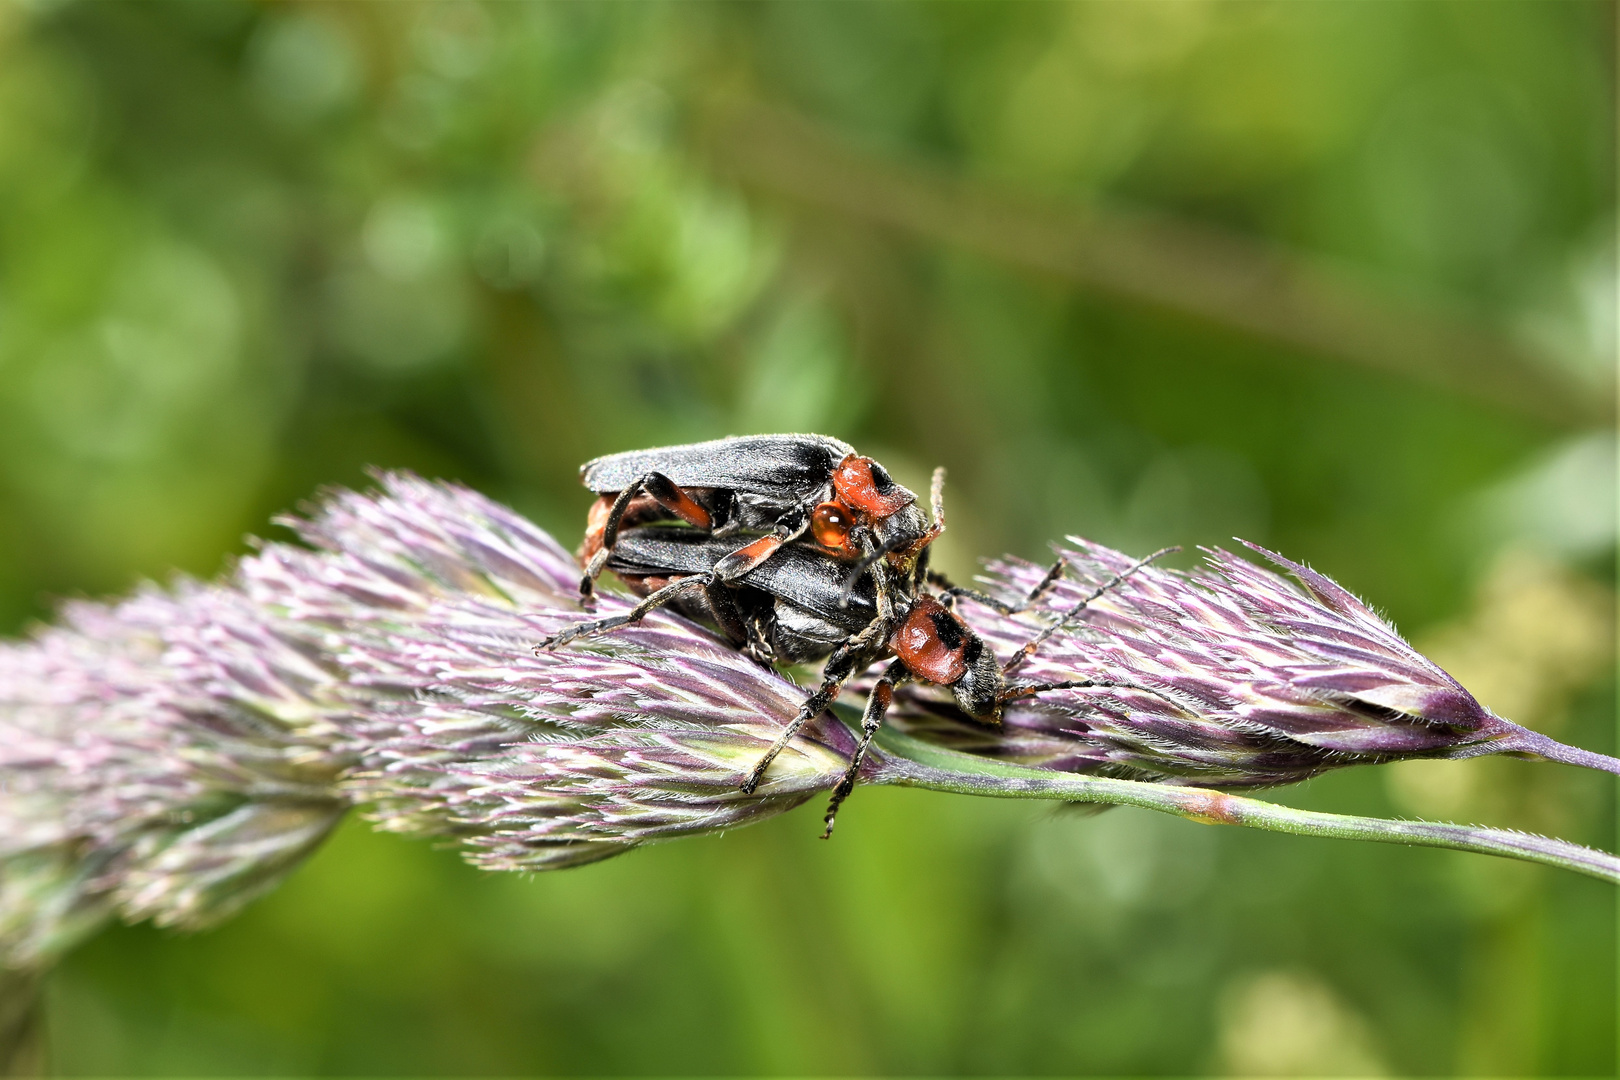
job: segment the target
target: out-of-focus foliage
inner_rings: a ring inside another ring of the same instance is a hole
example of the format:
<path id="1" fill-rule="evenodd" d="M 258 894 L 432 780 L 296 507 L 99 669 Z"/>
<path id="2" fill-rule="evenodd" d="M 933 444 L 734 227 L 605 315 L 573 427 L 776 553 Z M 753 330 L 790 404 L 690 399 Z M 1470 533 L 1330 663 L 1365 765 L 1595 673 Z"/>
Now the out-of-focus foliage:
<path id="1" fill-rule="evenodd" d="M 1500 709 L 1571 742 L 1612 752 L 1614 438 L 1584 405 L 1613 394 L 1614 7 L 1602 4 L 415 4 L 47 3 L 0 3 L 0 622 L 18 630 L 60 595 L 113 593 L 175 567 L 207 575 L 273 512 L 374 463 L 464 479 L 568 536 L 583 518 L 575 466 L 601 452 L 748 431 L 815 429 L 850 439 L 918 487 L 936 462 L 950 466 L 952 524 L 941 557 L 958 576 L 1002 549 L 1039 559 L 1045 540 L 1073 531 L 1132 551 L 1245 536 L 1317 565 L 1388 610 Z M 915 793 L 858 791 L 826 846 L 808 814 L 537 879 L 478 874 L 444 853 L 349 826 L 283 889 L 219 931 L 184 939 L 137 927 L 107 933 L 73 956 L 48 990 L 49 1052 L 63 1073 L 1313 1072 L 1613 1073 L 1615 1040 L 1614 890 L 1571 875 L 1473 857 L 1242 834 L 1122 810 L 1087 819 Z M 1080 223 L 1103 211 L 1121 250 L 1191 267 L 1210 227 L 1255 256 L 1304 255 L 1243 295 L 1259 318 L 1295 294 L 1288 266 L 1328 264 L 1391 313 L 1390 349 L 1407 347 L 1412 312 L 1472 328 L 1569 413 L 1473 393 L 1472 353 L 1430 370 L 1355 367 L 1308 324 L 1285 341 L 1244 330 L 1256 320 L 1153 303 L 1044 271 L 1025 206 Z M 1555 766 L 1496 760 L 1354 771 L 1281 795 L 1327 808 L 1481 818 L 1613 848 L 1611 785 Z M 839 190 L 817 199 L 785 182 L 826 167 L 833 144 Z M 920 176 L 967 181 L 965 202 L 931 210 Z M 968 220 L 1004 239 L 997 256 L 952 241 Z"/>

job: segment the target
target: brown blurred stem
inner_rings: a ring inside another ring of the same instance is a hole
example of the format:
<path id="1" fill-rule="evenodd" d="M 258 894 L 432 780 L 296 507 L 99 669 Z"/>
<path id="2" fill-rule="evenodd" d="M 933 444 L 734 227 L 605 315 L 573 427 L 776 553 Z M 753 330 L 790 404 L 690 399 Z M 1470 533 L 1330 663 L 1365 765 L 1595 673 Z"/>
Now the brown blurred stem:
<path id="1" fill-rule="evenodd" d="M 753 102 L 711 104 L 701 136 L 711 159 L 743 187 L 965 250 L 996 261 L 1130 301 L 1168 309 L 1314 354 L 1426 383 L 1450 392 L 1565 428 L 1614 423 L 1614 396 L 1577 385 L 1504 336 L 1461 315 L 1380 291 L 1341 268 L 1231 231 L 1161 215 L 1088 205 L 1059 205 L 857 149 L 802 115 Z"/>

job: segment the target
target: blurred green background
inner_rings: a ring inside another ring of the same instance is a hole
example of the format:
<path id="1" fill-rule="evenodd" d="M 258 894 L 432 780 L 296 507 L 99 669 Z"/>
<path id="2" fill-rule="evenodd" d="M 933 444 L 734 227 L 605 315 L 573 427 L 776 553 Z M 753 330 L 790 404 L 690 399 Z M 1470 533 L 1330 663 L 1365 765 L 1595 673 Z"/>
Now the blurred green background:
<path id="1" fill-rule="evenodd" d="M 17 633 L 67 595 L 117 595 L 145 577 L 218 573 L 273 514 L 378 464 L 467 481 L 572 540 L 587 504 L 575 467 L 602 452 L 744 432 L 811 429 L 847 438 L 916 487 L 946 464 L 952 520 L 940 557 L 958 576 L 1002 550 L 1041 559 L 1046 541 L 1072 531 L 1134 551 L 1247 537 L 1312 563 L 1368 598 L 1503 714 L 1589 748 L 1614 752 L 1615 6 L 1601 3 L 480 4 L 0 3 L 0 626 Z M 1616 891 L 1572 874 L 1475 857 L 1214 829 L 1125 809 L 1090 818 L 917 792 L 858 791 L 834 843 L 817 843 L 817 805 L 755 828 L 536 878 L 477 874 L 444 849 L 373 834 L 355 820 L 284 887 L 220 930 L 193 937 L 115 927 L 72 955 L 48 987 L 49 1059 L 62 1075 L 1102 1073 L 1614 1074 L 1616 1066 Z M 1613 784 L 1557 766 L 1495 760 L 1350 771 L 1275 794 L 1310 807 L 1487 821 L 1614 848 Z"/>

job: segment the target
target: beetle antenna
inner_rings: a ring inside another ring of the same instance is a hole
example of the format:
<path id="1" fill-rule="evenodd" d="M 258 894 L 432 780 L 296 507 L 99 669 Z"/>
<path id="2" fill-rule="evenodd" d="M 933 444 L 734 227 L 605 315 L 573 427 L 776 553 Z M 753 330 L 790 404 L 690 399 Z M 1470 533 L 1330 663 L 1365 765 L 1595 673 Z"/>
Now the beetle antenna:
<path id="1" fill-rule="evenodd" d="M 1158 698 L 1178 708 L 1185 709 L 1185 704 L 1167 692 L 1132 681 L 1087 678 L 1040 684 L 1009 684 L 998 697 L 998 703 L 1005 704 L 1018 699 L 1050 691 L 1059 690 L 1097 688 L 1129 689 Z"/>
<path id="2" fill-rule="evenodd" d="M 907 538 L 900 537 L 890 540 L 876 550 L 861 559 L 846 578 L 840 592 L 839 608 L 847 608 L 858 580 L 872 565 L 895 550 L 909 542 Z"/>
<path id="3" fill-rule="evenodd" d="M 1118 586 L 1159 558 L 1183 550 L 1179 545 L 1164 548 L 1140 560 L 1125 570 L 1116 574 L 1093 591 L 1019 650 L 1002 669 L 1004 675 L 1009 673 L 1026 659 L 1035 653 L 1044 642 L 1078 615 L 1091 603 Z"/>
<path id="4" fill-rule="evenodd" d="M 946 476 L 946 470 L 944 466 L 939 466 L 933 471 L 930 489 L 931 513 L 933 521 L 932 533 L 936 536 L 943 532 L 945 528 L 945 514 L 943 493 Z"/>

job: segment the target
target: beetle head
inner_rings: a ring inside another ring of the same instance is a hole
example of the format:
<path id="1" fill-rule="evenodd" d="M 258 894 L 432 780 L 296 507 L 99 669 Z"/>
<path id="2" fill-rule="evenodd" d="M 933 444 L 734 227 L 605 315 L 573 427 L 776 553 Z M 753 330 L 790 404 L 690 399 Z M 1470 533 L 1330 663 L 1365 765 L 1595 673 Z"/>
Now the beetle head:
<path id="1" fill-rule="evenodd" d="M 874 522 L 872 528 L 876 548 L 891 552 L 889 559 L 903 574 L 907 573 L 937 534 L 930 530 L 927 517 L 922 508 L 912 503 L 886 518 Z"/>
<path id="2" fill-rule="evenodd" d="M 817 543 L 824 549 L 840 557 L 853 558 L 870 551 L 897 551 L 909 557 L 915 557 L 912 541 L 927 531 L 927 520 L 916 504 L 916 495 L 893 480 L 882 466 L 872 459 L 851 454 L 845 457 L 833 472 L 832 498 L 817 505 L 811 513 L 811 531 Z"/>
<path id="3" fill-rule="evenodd" d="M 968 715 L 981 722 L 996 725 L 1001 723 L 1003 676 L 999 665 L 993 653 L 977 635 L 969 631 L 970 636 L 963 648 L 964 669 L 962 675 L 949 686 L 958 704 Z"/>

